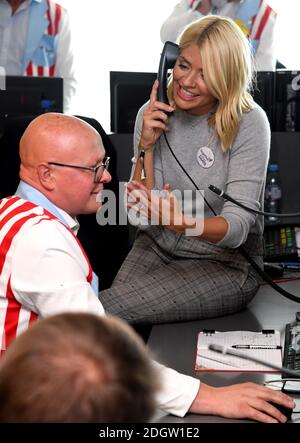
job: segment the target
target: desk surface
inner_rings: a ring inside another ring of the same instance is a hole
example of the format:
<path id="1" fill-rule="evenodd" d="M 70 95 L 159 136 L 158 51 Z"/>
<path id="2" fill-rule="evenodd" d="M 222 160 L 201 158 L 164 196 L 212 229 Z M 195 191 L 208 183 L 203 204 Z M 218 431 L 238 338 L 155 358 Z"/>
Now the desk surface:
<path id="1" fill-rule="evenodd" d="M 300 310 L 300 305 L 285 298 L 267 285 L 262 286 L 255 297 L 245 310 L 235 314 L 222 317 L 204 320 L 159 325 L 153 326 L 148 342 L 149 347 L 158 361 L 185 374 L 200 378 L 203 382 L 215 386 L 228 385 L 248 381 L 263 383 L 267 377 L 271 379 L 275 375 L 259 373 L 240 373 L 236 372 L 220 373 L 195 373 L 194 366 L 196 353 L 198 332 L 202 329 L 231 330 L 247 330 L 258 331 L 262 329 L 275 329 L 281 332 L 282 346 L 284 342 L 285 324 L 295 320 L 295 313 Z M 169 415 L 159 418 L 157 422 L 184 422 L 188 423 L 205 422 L 213 423 L 218 422 L 239 422 L 247 420 L 233 420 L 210 416 L 189 414 L 183 419 Z M 300 280 L 281 284 L 285 289 L 295 295 L 300 297 Z M 300 422 L 299 413 L 293 416 L 293 422 Z M 296 398 L 297 404 L 296 410 L 299 410 L 300 402 Z"/>

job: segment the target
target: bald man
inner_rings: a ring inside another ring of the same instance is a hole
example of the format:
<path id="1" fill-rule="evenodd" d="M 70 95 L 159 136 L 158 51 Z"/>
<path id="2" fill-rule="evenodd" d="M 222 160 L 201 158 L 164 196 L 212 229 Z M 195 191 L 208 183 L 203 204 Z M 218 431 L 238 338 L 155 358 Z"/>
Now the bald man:
<path id="1" fill-rule="evenodd" d="M 21 181 L 15 196 L 0 200 L 0 333 L 1 353 L 5 351 L 14 338 L 27 329 L 33 320 L 64 312 L 83 311 L 102 316 L 105 312 L 98 298 L 98 286 L 87 257 L 76 236 L 78 230 L 77 215 L 96 212 L 100 205 L 96 196 L 103 190 L 103 185 L 112 179 L 108 171 L 109 160 L 106 156 L 100 136 L 91 126 L 79 119 L 61 114 L 49 113 L 38 117 L 28 126 L 20 142 L 20 154 L 21 160 L 20 175 Z M 167 413 L 183 416 L 188 412 L 211 414 L 234 418 L 247 417 L 266 422 L 285 422 L 287 418 L 267 402 L 272 401 L 288 407 L 294 407 L 293 401 L 283 393 L 250 383 L 218 388 L 212 387 L 156 363 L 162 388 L 157 395 L 157 405 Z"/>
<path id="2" fill-rule="evenodd" d="M 43 115 L 35 119 L 27 128 L 20 142 L 20 156 L 21 160 L 20 175 L 21 181 L 15 196 L 2 200 L 0 211 L 2 223 L 6 223 L 0 234 L 1 248 L 0 256 L 1 278 L 0 342 L 4 350 L 15 337 L 28 327 L 29 323 L 38 316 L 44 317 L 58 312 L 82 310 L 103 315 L 103 309 L 98 299 L 98 284 L 87 257 L 76 237 L 78 229 L 77 214 L 95 213 L 99 206 L 96 197 L 103 189 L 103 185 L 112 179 L 107 169 L 108 163 L 100 136 L 90 125 L 77 118 L 54 113 Z"/>
<path id="3" fill-rule="evenodd" d="M 47 113 L 36 118 L 26 129 L 20 143 L 20 184 L 15 195 L 0 201 L 0 333 L 1 352 L 4 352 L 13 340 L 29 327 L 34 320 L 63 312 L 82 311 L 103 316 L 104 311 L 98 296 L 98 285 L 85 252 L 76 237 L 79 226 L 76 219 L 76 215 L 96 212 L 100 205 L 96 197 L 103 190 L 103 185 L 112 179 L 108 171 L 108 162 L 100 136 L 90 125 L 77 118 L 55 113 Z M 157 364 L 163 387 L 157 398 L 158 404 L 164 411 L 182 416 L 189 410 L 198 393 L 199 381 Z"/>

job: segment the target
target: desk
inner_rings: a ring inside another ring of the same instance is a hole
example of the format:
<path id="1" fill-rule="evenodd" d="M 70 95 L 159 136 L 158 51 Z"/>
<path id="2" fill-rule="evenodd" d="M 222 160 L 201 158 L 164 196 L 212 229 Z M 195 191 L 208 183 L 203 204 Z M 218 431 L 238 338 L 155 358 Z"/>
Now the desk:
<path id="1" fill-rule="evenodd" d="M 257 373 L 196 373 L 194 371 L 198 332 L 202 329 L 231 330 L 249 330 L 258 331 L 262 329 L 278 329 L 281 333 L 282 346 L 284 343 L 285 324 L 295 320 L 295 313 L 300 310 L 300 305 L 285 298 L 269 286 L 265 285 L 261 287 L 255 297 L 245 310 L 235 314 L 217 318 L 196 321 L 158 325 L 153 327 L 148 341 L 149 346 L 158 361 L 185 374 L 200 378 L 203 382 L 215 386 L 228 385 L 248 381 L 263 383 L 265 379 L 274 376 L 269 374 Z M 163 423 L 167 422 L 171 423 L 180 422 L 192 423 L 201 422 L 211 423 L 234 422 L 248 422 L 248 420 L 234 420 L 211 416 L 189 414 L 183 419 L 169 415 L 161 417 L 157 421 Z M 281 284 L 286 290 L 300 297 L 300 280 Z M 295 414 L 292 421 L 300 423 L 300 414 Z M 297 402 L 297 411 L 300 406 L 300 398 Z"/>

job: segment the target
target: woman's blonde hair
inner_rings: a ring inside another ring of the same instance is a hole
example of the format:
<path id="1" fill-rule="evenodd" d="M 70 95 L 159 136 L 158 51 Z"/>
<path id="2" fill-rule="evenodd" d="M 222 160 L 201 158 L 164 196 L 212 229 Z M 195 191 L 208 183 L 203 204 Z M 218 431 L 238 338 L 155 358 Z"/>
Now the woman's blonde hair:
<path id="1" fill-rule="evenodd" d="M 217 108 L 209 119 L 209 125 L 215 125 L 216 132 L 221 141 L 222 149 L 225 151 L 231 148 L 237 133 L 241 116 L 245 112 L 250 111 L 253 107 L 253 100 L 249 92 L 251 87 L 253 71 L 252 66 L 252 57 L 249 42 L 235 22 L 228 18 L 210 15 L 202 18 L 188 26 L 180 36 L 179 45 L 181 51 L 192 44 L 196 44 L 201 52 L 204 80 L 210 92 L 217 99 Z M 171 81 L 168 92 L 169 98 L 173 99 L 173 82 Z"/>

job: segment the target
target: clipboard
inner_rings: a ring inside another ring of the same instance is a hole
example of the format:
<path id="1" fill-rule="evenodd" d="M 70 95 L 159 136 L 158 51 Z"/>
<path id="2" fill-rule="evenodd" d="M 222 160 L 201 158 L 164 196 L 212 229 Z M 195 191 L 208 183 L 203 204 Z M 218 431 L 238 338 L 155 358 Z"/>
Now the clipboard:
<path id="1" fill-rule="evenodd" d="M 208 349 L 209 344 L 215 344 L 227 347 L 232 347 L 237 350 L 240 349 L 243 354 L 255 357 L 278 366 L 282 366 L 282 349 L 280 343 L 280 332 L 273 330 L 263 330 L 259 332 L 247 331 L 229 331 L 223 332 L 204 329 L 198 333 L 196 360 L 195 363 L 195 371 L 199 372 L 268 372 L 275 373 L 280 371 L 273 370 L 266 366 L 240 357 L 226 354 L 220 354 Z"/>

